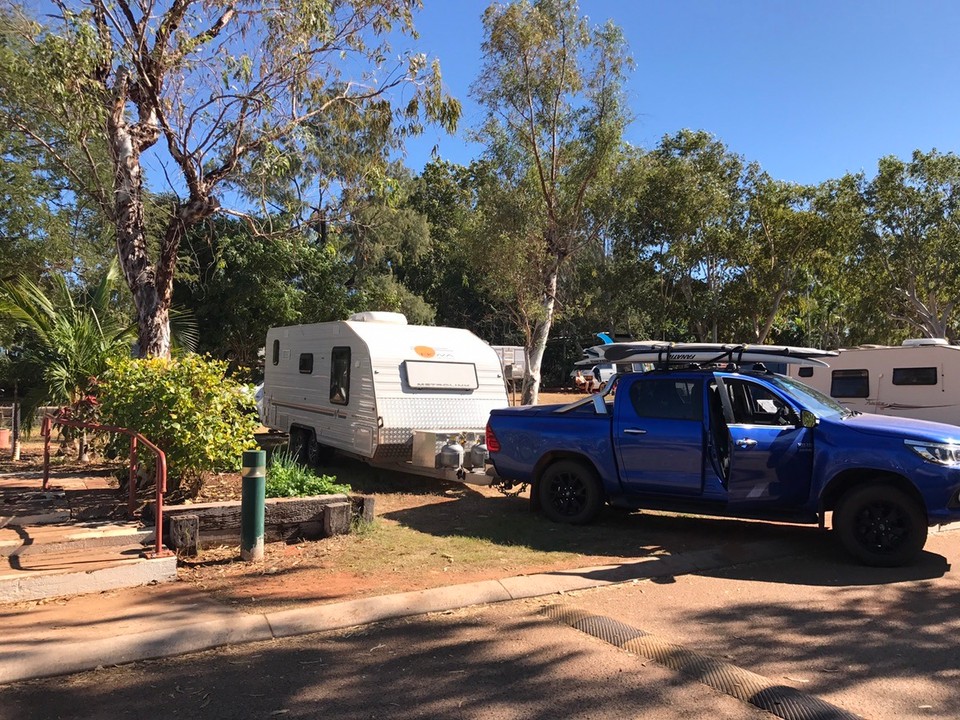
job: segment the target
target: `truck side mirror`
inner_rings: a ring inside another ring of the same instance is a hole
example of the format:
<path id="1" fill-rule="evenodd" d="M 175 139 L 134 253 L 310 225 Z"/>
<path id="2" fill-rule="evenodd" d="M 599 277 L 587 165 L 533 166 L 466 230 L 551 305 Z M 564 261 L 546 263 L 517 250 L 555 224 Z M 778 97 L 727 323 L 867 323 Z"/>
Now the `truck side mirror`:
<path id="1" fill-rule="evenodd" d="M 813 428 L 818 424 L 819 420 L 815 414 L 808 410 L 801 410 L 801 425 L 805 428 Z"/>

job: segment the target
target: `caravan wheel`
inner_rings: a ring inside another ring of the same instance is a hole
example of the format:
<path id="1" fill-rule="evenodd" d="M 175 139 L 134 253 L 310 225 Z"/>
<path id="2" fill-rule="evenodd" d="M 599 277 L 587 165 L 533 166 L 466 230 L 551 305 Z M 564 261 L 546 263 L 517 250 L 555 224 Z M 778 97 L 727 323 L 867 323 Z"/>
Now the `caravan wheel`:
<path id="1" fill-rule="evenodd" d="M 313 433 L 303 428 L 291 428 L 289 433 L 288 450 L 294 461 L 303 466 L 307 466 L 309 461 L 308 452 L 309 439 L 313 436 Z"/>
<path id="2" fill-rule="evenodd" d="M 322 444 L 317 441 L 315 433 L 307 430 L 308 439 L 306 445 L 306 459 L 309 466 L 315 468 L 329 461 L 334 449 Z"/>

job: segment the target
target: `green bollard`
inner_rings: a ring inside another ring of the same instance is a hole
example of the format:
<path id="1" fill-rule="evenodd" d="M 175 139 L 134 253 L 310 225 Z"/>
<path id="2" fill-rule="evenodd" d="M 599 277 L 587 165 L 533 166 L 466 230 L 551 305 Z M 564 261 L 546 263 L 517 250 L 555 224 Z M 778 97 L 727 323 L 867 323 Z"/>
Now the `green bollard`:
<path id="1" fill-rule="evenodd" d="M 241 539 L 241 559 L 245 561 L 261 561 L 264 555 L 265 479 L 266 454 L 263 450 L 256 451 L 244 451 L 242 455 Z"/>

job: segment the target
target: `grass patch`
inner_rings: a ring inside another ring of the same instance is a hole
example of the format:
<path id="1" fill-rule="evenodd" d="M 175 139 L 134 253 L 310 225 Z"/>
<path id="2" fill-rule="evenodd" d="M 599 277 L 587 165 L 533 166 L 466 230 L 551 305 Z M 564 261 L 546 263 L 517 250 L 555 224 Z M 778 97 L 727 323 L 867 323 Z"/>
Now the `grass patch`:
<path id="1" fill-rule="evenodd" d="M 265 497 L 304 497 L 351 492 L 351 488 L 348 484 L 336 483 L 336 476 L 319 475 L 297 463 L 292 454 L 283 450 L 274 453 L 267 474 L 265 485 Z"/>
<path id="2" fill-rule="evenodd" d="M 340 548 L 336 564 L 339 569 L 363 575 L 390 572 L 402 574 L 417 574 L 474 572 L 493 569 L 499 572 L 515 573 L 529 567 L 573 562 L 581 553 L 564 551 L 544 551 L 520 544 L 504 544 L 493 542 L 488 538 L 459 535 L 439 536 L 421 532 L 389 520 L 382 520 L 375 523 L 364 532 L 350 537 L 350 541 Z"/>

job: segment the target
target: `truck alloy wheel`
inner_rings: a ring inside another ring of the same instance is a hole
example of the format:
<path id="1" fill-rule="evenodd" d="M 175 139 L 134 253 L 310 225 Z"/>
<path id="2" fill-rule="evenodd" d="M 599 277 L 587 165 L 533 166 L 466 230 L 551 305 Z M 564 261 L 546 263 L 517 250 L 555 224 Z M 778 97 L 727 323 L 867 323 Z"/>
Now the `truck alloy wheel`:
<path id="1" fill-rule="evenodd" d="M 889 485 L 862 485 L 851 490 L 842 497 L 834 515 L 833 525 L 844 547 L 864 564 L 881 567 L 896 567 L 913 561 L 920 553 L 927 537 L 927 525 L 925 513 L 916 500 L 897 488 Z"/>
<path id="2" fill-rule="evenodd" d="M 540 505 L 545 515 L 552 521 L 570 524 L 585 524 L 594 519 L 602 506 L 603 500 L 599 479 L 593 469 L 580 462 L 565 460 L 550 465 L 543 474 L 538 485 Z"/>

